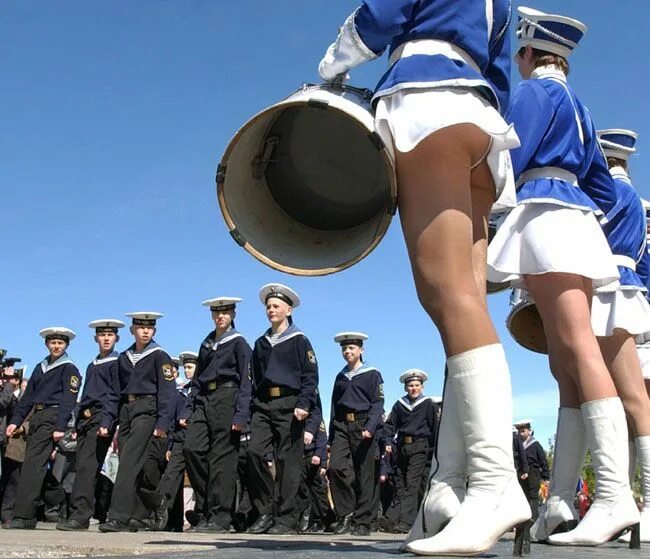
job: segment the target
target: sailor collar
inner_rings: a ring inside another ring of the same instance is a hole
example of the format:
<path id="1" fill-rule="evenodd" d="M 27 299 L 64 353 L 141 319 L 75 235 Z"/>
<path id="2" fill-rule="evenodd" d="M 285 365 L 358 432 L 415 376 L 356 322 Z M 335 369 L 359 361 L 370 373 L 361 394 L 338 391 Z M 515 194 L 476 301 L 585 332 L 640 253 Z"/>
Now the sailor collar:
<path id="1" fill-rule="evenodd" d="M 549 78 L 560 81 L 566 83 L 567 79 L 566 75 L 560 70 L 558 66 L 554 65 L 546 65 L 534 69 L 531 75 L 531 79 L 542 79 Z"/>
<path id="2" fill-rule="evenodd" d="M 621 180 L 631 185 L 632 184 L 631 180 L 629 176 L 623 167 L 619 166 L 613 166 L 610 170 L 611 176 L 615 179 Z"/>
<path id="3" fill-rule="evenodd" d="M 371 371 L 376 371 L 376 368 L 367 365 L 363 365 L 357 369 L 353 371 L 349 371 L 347 365 L 342 368 L 340 373 L 349 380 L 351 380 L 356 377 L 364 373 Z"/>
<path id="4" fill-rule="evenodd" d="M 408 395 L 403 396 L 398 400 L 407 410 L 412 411 L 418 406 L 424 402 L 431 399 L 423 394 L 420 394 L 416 400 L 412 401 L 409 399 Z"/>
<path id="5" fill-rule="evenodd" d="M 530 446 L 536 442 L 536 440 L 533 436 L 529 436 L 523 443 L 523 445 L 524 449 L 528 449 Z"/>
<path id="6" fill-rule="evenodd" d="M 135 353 L 135 343 L 130 346 L 125 353 L 130 361 L 134 366 L 144 358 L 149 355 L 157 351 L 161 351 L 164 349 L 154 341 L 152 340 L 147 346 L 143 352 L 139 353 Z M 140 356 L 136 360 L 135 356 Z"/>
<path id="7" fill-rule="evenodd" d="M 70 363 L 70 364 L 74 365 L 74 363 L 65 351 L 60 357 L 50 364 L 47 357 L 40 363 L 40 366 L 43 374 L 44 374 L 64 364 Z"/>
<path id="8" fill-rule="evenodd" d="M 93 365 L 99 365 L 113 361 L 117 360 L 119 356 L 119 354 L 117 351 L 113 351 L 107 356 L 101 359 L 98 355 L 93 361 Z"/>
<path id="9" fill-rule="evenodd" d="M 243 336 L 235 330 L 235 329 L 231 327 L 220 336 L 216 337 L 216 331 L 212 331 L 206 338 L 203 343 L 204 347 L 205 347 L 214 351 L 219 347 L 232 340 L 239 337 Z"/>
<path id="10" fill-rule="evenodd" d="M 264 335 L 265 339 L 273 346 L 277 345 L 297 336 L 304 335 L 298 328 L 295 324 L 290 324 L 280 335 L 273 339 L 272 330 L 271 328 L 267 329 Z"/>

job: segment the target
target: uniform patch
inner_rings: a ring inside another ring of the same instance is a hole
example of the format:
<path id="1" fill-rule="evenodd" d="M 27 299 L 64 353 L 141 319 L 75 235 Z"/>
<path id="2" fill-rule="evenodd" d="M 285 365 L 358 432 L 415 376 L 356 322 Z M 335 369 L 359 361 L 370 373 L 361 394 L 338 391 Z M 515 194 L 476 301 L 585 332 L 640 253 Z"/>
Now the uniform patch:
<path id="1" fill-rule="evenodd" d="M 307 358 L 310 363 L 314 365 L 318 364 L 317 363 L 316 357 L 314 352 L 313 350 L 309 350 L 307 353 Z"/>
<path id="2" fill-rule="evenodd" d="M 74 375 L 70 377 L 70 387 L 75 390 L 78 390 L 80 385 L 80 380 L 78 376 Z"/>
<path id="3" fill-rule="evenodd" d="M 379 385 L 379 394 L 381 398 L 384 398 L 384 387 L 383 383 Z"/>
<path id="4" fill-rule="evenodd" d="M 173 373 L 173 369 L 171 364 L 163 364 L 162 367 L 163 376 L 165 380 L 173 380 L 174 375 Z"/>

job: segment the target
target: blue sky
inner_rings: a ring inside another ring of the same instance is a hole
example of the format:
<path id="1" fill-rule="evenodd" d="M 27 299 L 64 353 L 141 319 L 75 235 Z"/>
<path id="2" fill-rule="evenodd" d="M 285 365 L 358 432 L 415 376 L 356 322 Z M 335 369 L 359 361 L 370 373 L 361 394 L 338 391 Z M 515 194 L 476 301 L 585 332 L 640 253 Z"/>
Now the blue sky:
<path id="1" fill-rule="evenodd" d="M 58 1 L 35 0 L 28 2 L 3 2 L 0 22 L 2 82 L 0 89 L 0 186 L 3 217 L 0 233 L 0 255 L 4 264 L 0 280 L 0 345 L 32 367 L 46 354 L 38 330 L 49 325 L 67 325 L 79 334 L 68 352 L 83 369 L 97 352 L 87 322 L 136 310 L 155 310 L 165 313 L 156 339 L 172 354 L 196 349 L 213 324 L 201 301 L 221 294 L 243 297 L 236 323 L 251 343 L 268 326 L 257 296 L 259 286 L 272 281 L 287 283 L 300 293 L 304 304 L 296 310 L 295 321 L 311 338 L 321 366 L 321 388 L 327 409 L 334 377 L 344 362 L 331 336 L 342 330 L 368 331 L 366 359 L 382 371 L 386 384 L 387 409 L 403 393 L 397 377 L 411 366 L 430 372 L 426 392 L 441 394 L 444 357 L 436 330 L 418 305 L 397 220 L 380 246 L 363 262 L 344 273 L 322 278 L 299 278 L 282 275 L 258 263 L 230 239 L 216 203 L 214 172 L 233 132 L 255 113 L 290 94 L 304 82 L 318 82 L 317 64 L 344 20 L 357 4 L 346 0 L 220 0 Z M 571 82 L 592 113 L 598 127 L 628 127 L 639 131 L 639 155 L 632 163 L 633 180 L 642 195 L 649 197 L 650 168 L 644 158 L 650 132 L 646 100 L 648 88 L 643 37 L 650 25 L 650 5 L 645 1 L 539 1 L 527 5 L 576 17 L 589 25 L 589 32 L 572 58 Z M 544 445 L 555 429 L 557 395 L 544 358 L 517 347 L 505 329 L 508 294 L 490 297 L 490 310 L 509 357 L 515 396 L 515 417 L 532 417 Z M 371 88 L 386 66 L 385 58 L 352 71 L 352 84 Z M 126 332 L 120 348 L 131 342 Z"/>

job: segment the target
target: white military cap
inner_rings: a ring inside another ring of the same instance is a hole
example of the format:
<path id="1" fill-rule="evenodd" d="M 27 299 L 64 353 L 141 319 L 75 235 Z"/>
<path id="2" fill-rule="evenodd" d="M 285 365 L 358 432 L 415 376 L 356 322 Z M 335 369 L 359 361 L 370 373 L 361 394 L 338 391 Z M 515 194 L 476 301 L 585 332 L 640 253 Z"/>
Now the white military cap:
<path id="1" fill-rule="evenodd" d="M 399 378 L 400 382 L 405 384 L 413 380 L 418 380 L 423 383 L 428 380 L 428 376 L 425 372 L 418 369 L 409 369 L 402 374 Z"/>
<path id="2" fill-rule="evenodd" d="M 155 312 L 149 311 L 142 311 L 136 312 L 126 313 L 126 316 L 132 318 L 132 325 L 149 326 L 156 326 L 156 321 L 164 316 L 162 313 Z"/>
<path id="3" fill-rule="evenodd" d="M 630 155 L 636 152 L 635 145 L 638 137 L 637 133 L 631 130 L 621 129 L 606 129 L 597 131 L 597 135 L 601 146 L 606 157 L 614 157 L 627 161 Z"/>
<path id="4" fill-rule="evenodd" d="M 56 326 L 52 327 L 45 328 L 39 331 L 39 335 L 46 339 L 46 341 L 52 339 L 59 339 L 67 342 L 68 343 L 76 337 L 75 332 L 67 328 L 63 327 Z"/>
<path id="5" fill-rule="evenodd" d="M 181 363 L 185 366 L 185 363 L 196 363 L 198 360 L 198 353 L 191 351 L 184 351 L 179 354 L 179 358 Z"/>
<path id="6" fill-rule="evenodd" d="M 334 341 L 339 344 L 343 346 L 344 345 L 353 344 L 362 347 L 364 341 L 368 340 L 368 336 L 364 333 L 360 332 L 341 332 L 334 336 Z"/>
<path id="7" fill-rule="evenodd" d="M 212 312 L 225 311 L 234 310 L 237 304 L 243 300 L 241 298 L 231 297 L 216 297 L 218 298 L 209 299 L 202 302 L 202 306 L 208 306 Z"/>
<path id="8" fill-rule="evenodd" d="M 532 420 L 527 418 L 516 421 L 514 424 L 513 424 L 515 428 L 530 428 L 532 424 Z"/>
<path id="9" fill-rule="evenodd" d="M 544 13 L 538 10 L 526 7 L 518 7 L 519 19 L 516 30 L 519 47 L 529 46 L 548 52 L 554 53 L 566 58 L 571 54 L 587 31 L 587 26 L 581 22 L 572 18 L 560 15 Z"/>
<path id="10" fill-rule="evenodd" d="M 290 288 L 282 284 L 276 283 L 271 283 L 263 286 L 259 293 L 259 297 L 262 304 L 265 304 L 269 298 L 278 298 L 294 308 L 298 307 L 300 304 L 300 299 L 297 293 Z"/>
<path id="11" fill-rule="evenodd" d="M 117 333 L 118 329 L 124 327 L 125 323 L 119 320 L 113 319 L 100 319 L 90 322 L 88 325 L 89 328 L 95 329 L 97 333 L 105 331 L 111 331 Z"/>

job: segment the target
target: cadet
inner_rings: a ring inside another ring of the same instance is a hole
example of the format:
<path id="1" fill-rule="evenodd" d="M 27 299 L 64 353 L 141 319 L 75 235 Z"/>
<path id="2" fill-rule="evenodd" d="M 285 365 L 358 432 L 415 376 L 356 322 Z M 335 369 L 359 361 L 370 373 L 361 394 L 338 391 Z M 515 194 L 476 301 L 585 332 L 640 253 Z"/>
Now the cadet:
<path id="1" fill-rule="evenodd" d="M 175 386 L 172 360 L 168 354 L 152 339 L 156 332 L 156 320 L 164 315 L 154 312 L 136 312 L 126 314 L 133 319 L 130 331 L 136 342 L 118 356 L 118 367 L 121 390 L 121 407 L 119 411 L 119 426 L 118 441 L 120 452 L 120 462 L 107 521 L 99 526 L 101 532 L 115 532 L 133 530 L 134 526 L 129 527 L 129 521 L 136 518 L 136 508 L 154 509 L 155 519 L 154 527 L 159 530 L 165 527 L 167 520 L 167 507 L 165 498 L 157 489 L 159 479 L 151 479 L 155 467 L 151 463 L 164 459 L 167 441 L 167 434 L 171 427 L 175 400 Z M 141 523 L 135 523 L 136 527 L 140 527 Z"/>
<path id="2" fill-rule="evenodd" d="M 94 499 L 96 483 L 107 451 L 115 432 L 120 394 L 120 388 L 118 370 L 118 354 L 114 348 L 119 339 L 118 330 L 125 326 L 122 321 L 111 319 L 102 319 L 90 323 L 89 327 L 95 330 L 95 340 L 99 347 L 99 354 L 87 367 L 84 387 L 76 421 L 76 430 L 77 436 L 75 477 L 70 499 L 70 513 L 69 518 L 58 523 L 56 528 L 60 530 L 87 530 L 94 511 Z"/>
<path id="3" fill-rule="evenodd" d="M 384 450 L 388 455 L 393 451 L 392 440 L 397 436 L 398 467 L 400 471 L 399 482 L 396 487 L 398 495 L 397 499 L 400 504 L 399 512 L 396 516 L 397 522 L 393 529 L 393 533 L 408 533 L 415 519 L 426 488 L 434 446 L 434 439 L 437 428 L 436 405 L 433 399 L 423 395 L 423 385 L 428 378 L 426 373 L 417 369 L 410 369 L 401 375 L 399 379 L 407 393 L 395 403 L 385 423 L 383 436 Z"/>
<path id="4" fill-rule="evenodd" d="M 33 409 L 25 455 L 19 479 L 13 518 L 11 522 L 2 527 L 13 529 L 33 529 L 36 525 L 36 512 L 50 456 L 56 445 L 63 437 L 68 421 L 71 416 L 81 384 L 81 377 L 77 368 L 65 351 L 75 335 L 74 331 L 61 327 L 44 328 L 39 333 L 44 339 L 50 354 L 33 371 L 24 394 L 17 406 L 6 431 L 7 438 L 11 437 L 15 430 L 22 425 L 29 412 Z"/>
<path id="5" fill-rule="evenodd" d="M 357 332 L 345 332 L 336 335 L 333 340 L 341 345 L 343 357 L 348 364 L 336 375 L 332 397 L 329 436 L 331 451 L 329 471 L 333 501 L 338 520 L 334 533 L 343 534 L 351 531 L 353 522 L 355 535 L 368 535 L 373 514 L 373 500 L 375 489 L 375 457 L 376 445 L 375 434 L 381 422 L 384 409 L 383 378 L 375 367 L 365 365 L 362 358 L 364 340 L 368 339 L 368 335 Z"/>
<path id="6" fill-rule="evenodd" d="M 253 504 L 259 516 L 248 532 L 277 534 L 296 533 L 299 512 L 297 495 L 300 484 L 303 455 L 305 421 L 316 402 L 318 390 L 318 368 L 315 354 L 308 339 L 292 321 L 292 310 L 300 305 L 300 300 L 297 293 L 282 284 L 266 284 L 260 291 L 260 300 L 264 304 L 271 327 L 255 342 L 251 367 L 254 393 L 250 443 L 248 451 L 250 472 L 249 488 Z M 274 454 L 279 493 L 276 504 L 276 517 L 274 521 L 274 480 L 266 464 L 265 455 Z"/>
<path id="7" fill-rule="evenodd" d="M 541 480 L 548 484 L 550 476 L 548 463 L 545 451 L 542 446 L 533 436 L 530 419 L 525 419 L 519 421 L 514 424 L 517 430 L 525 451 L 528 464 L 528 476 L 523 479 L 520 475 L 520 483 L 531 507 L 533 522 L 539 517 L 539 493 Z"/>
<path id="8" fill-rule="evenodd" d="M 235 328 L 236 305 L 242 299 L 229 297 L 218 297 L 201 303 L 210 308 L 215 327 L 202 342 L 199 352 L 197 366 L 192 383 L 192 399 L 195 407 L 189 424 L 184 450 L 189 479 L 197 496 L 197 503 L 204 502 L 206 507 L 202 510 L 197 508 L 204 516 L 205 521 L 197 526 L 197 531 L 212 533 L 229 533 L 232 520 L 232 509 L 236 494 L 238 457 L 241 432 L 249 420 L 251 392 L 249 372 L 251 349 L 245 339 Z"/>

